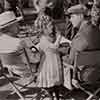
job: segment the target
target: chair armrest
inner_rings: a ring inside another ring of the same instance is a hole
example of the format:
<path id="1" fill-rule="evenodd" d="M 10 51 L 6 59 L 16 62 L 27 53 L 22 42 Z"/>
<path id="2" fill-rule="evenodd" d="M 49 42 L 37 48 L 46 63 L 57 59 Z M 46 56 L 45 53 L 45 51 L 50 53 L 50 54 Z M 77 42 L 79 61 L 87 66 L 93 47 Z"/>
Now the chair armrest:
<path id="1" fill-rule="evenodd" d="M 75 55 L 75 56 L 74 66 L 78 66 L 77 65 L 79 66 L 84 65 L 92 65 L 99 64 L 100 66 L 100 50 L 97 50 L 93 51 L 89 51 L 77 52 Z M 76 63 L 76 64 L 75 65 L 75 63 Z"/>

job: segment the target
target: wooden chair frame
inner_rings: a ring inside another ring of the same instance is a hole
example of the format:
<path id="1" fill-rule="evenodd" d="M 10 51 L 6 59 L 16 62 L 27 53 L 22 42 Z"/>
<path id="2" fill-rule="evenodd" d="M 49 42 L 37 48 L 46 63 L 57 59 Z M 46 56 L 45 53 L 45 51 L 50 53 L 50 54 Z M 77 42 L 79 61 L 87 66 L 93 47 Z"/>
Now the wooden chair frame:
<path id="1" fill-rule="evenodd" d="M 2 76 L 7 80 L 8 80 L 8 81 L 13 89 L 14 90 L 13 93 L 16 93 L 20 98 L 20 100 L 26 100 L 27 96 L 26 98 L 23 94 L 22 96 L 21 90 L 25 88 L 27 89 L 28 88 L 28 84 L 29 85 L 35 80 L 32 79 L 31 82 L 30 82 L 27 84 L 23 86 L 23 85 L 18 84 L 14 82 L 13 83 L 11 79 L 10 81 L 10 78 L 6 75 L 4 71 L 3 72 L 4 67 L 2 63 L 2 61 L 0 58 L 0 71 L 1 69 L 0 74 Z M 42 100 L 46 97 L 48 96 L 51 97 L 49 93 L 44 89 L 41 88 L 41 90 L 36 96 L 32 96 L 31 99 L 33 100 L 39 97 L 40 96 L 42 97 L 40 99 Z M 33 74 L 32 69 L 30 65 L 29 59 L 26 51 L 24 47 L 23 52 L 24 50 L 24 54 L 27 60 L 27 64 L 28 64 L 31 74 L 32 78 L 33 77 Z M 9 70 L 9 74 L 11 73 Z M 11 75 L 10 75 L 10 76 L 15 77 Z M 16 87 L 18 86 L 21 88 Z"/>
<path id="2" fill-rule="evenodd" d="M 89 51 L 81 52 L 77 52 L 75 55 L 74 65 L 73 78 L 77 77 L 76 76 L 76 74 L 78 70 L 77 71 L 78 68 L 76 67 L 83 65 L 96 65 L 96 64 L 100 65 L 100 50 L 96 50 L 98 51 Z M 98 88 L 94 93 L 90 93 L 92 92 L 86 90 L 82 87 L 80 86 L 79 88 L 89 95 L 87 99 L 85 100 L 92 100 L 92 98 L 96 96 L 99 91 L 100 93 L 100 88 Z"/>

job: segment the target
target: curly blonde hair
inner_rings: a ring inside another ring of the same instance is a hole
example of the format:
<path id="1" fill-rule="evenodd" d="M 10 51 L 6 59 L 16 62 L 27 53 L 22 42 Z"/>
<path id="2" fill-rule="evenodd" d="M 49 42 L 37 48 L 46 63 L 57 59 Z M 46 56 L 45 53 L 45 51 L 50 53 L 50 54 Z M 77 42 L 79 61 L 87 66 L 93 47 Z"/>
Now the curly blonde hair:
<path id="1" fill-rule="evenodd" d="M 53 19 L 49 16 L 43 13 L 39 15 L 35 21 L 35 28 L 41 32 L 43 32 L 44 27 L 46 27 L 51 21 L 53 24 Z"/>

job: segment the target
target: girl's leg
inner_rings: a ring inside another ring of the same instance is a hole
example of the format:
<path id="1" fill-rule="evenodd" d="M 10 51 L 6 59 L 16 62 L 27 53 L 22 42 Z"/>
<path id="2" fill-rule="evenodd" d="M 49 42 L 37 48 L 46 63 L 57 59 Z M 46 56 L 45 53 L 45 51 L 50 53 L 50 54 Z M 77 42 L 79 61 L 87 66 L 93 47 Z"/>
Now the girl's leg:
<path id="1" fill-rule="evenodd" d="M 48 99 L 46 100 L 53 100 L 53 88 L 47 88 L 44 90 L 46 90 L 48 94 L 47 98 L 48 96 Z"/>
<path id="2" fill-rule="evenodd" d="M 54 86 L 54 90 L 55 94 L 57 100 L 59 100 L 59 86 Z"/>

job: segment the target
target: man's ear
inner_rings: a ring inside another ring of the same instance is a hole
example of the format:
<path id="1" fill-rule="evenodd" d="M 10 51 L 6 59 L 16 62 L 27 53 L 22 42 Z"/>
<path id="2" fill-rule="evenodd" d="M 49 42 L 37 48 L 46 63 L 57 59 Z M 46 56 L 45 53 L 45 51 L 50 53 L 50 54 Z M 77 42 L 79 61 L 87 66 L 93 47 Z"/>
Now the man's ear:
<path id="1" fill-rule="evenodd" d="M 84 15 L 83 14 L 79 14 L 80 18 L 83 19 L 84 17 Z"/>

